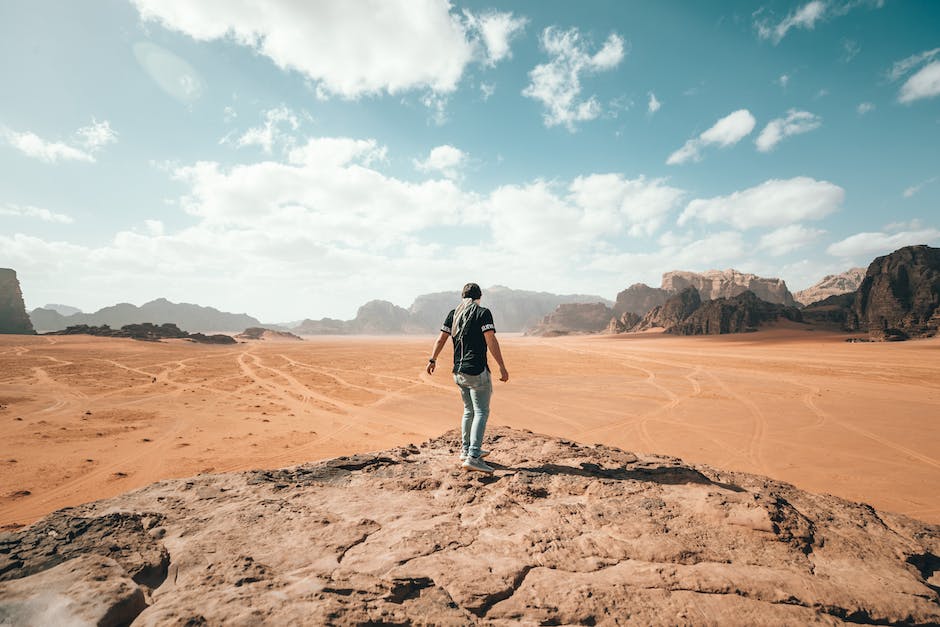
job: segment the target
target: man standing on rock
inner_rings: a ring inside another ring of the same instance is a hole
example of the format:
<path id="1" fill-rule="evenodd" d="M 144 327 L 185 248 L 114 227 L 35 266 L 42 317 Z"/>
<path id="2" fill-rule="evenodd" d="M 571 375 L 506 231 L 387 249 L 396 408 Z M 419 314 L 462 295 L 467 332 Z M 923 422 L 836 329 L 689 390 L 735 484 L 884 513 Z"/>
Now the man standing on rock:
<path id="1" fill-rule="evenodd" d="M 509 378 L 496 337 L 492 314 L 489 310 L 479 304 L 482 292 L 477 283 L 467 283 L 463 289 L 461 302 L 455 310 L 451 310 L 444 321 L 427 366 L 428 375 L 434 373 L 437 358 L 449 336 L 453 339 L 454 353 L 454 379 L 460 390 L 464 405 L 461 427 L 462 441 L 462 451 L 460 458 L 464 469 L 492 474 L 494 469 L 482 459 L 490 452 L 481 448 L 489 413 L 489 406 L 492 393 L 492 382 L 487 360 L 487 348 L 491 352 L 500 369 L 500 381 L 506 382 Z"/>

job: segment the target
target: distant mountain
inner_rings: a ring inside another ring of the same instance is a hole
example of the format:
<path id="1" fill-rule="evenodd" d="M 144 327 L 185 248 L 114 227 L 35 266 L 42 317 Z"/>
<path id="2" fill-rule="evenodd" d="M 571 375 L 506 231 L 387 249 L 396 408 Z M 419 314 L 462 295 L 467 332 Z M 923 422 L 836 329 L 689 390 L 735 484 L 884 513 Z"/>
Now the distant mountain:
<path id="1" fill-rule="evenodd" d="M 840 274 L 828 275 L 818 282 L 810 287 L 793 294 L 795 300 L 806 306 L 827 299 L 828 297 L 856 291 L 865 277 L 866 268 L 856 267 Z"/>
<path id="2" fill-rule="evenodd" d="M 127 325 L 148 322 L 156 324 L 172 323 L 189 332 L 203 331 L 238 332 L 250 327 L 262 326 L 258 320 L 246 314 L 237 314 L 220 311 L 214 308 L 185 303 L 173 303 L 163 298 L 159 298 L 138 307 L 128 303 L 123 303 L 101 309 L 94 313 L 80 313 L 64 316 L 57 311 L 43 308 L 34 309 L 29 316 L 38 332 L 59 331 L 71 326 L 81 325 L 96 326 L 107 325 L 114 329 Z"/>
<path id="3" fill-rule="evenodd" d="M 19 282 L 15 270 L 0 267 L 0 334 L 35 334 L 34 328 L 27 314 Z"/>
<path id="4" fill-rule="evenodd" d="M 409 309 L 399 307 L 387 301 L 371 301 L 362 306 L 353 320 L 346 321 L 329 318 L 318 320 L 306 320 L 292 329 L 295 333 L 308 335 L 321 334 L 373 334 L 434 333 L 438 331 L 448 312 L 460 302 L 460 292 L 455 291 L 425 294 L 417 297 Z M 516 290 L 502 286 L 494 286 L 483 290 L 482 305 L 490 309 L 493 314 L 497 332 L 520 332 L 538 324 L 541 319 L 562 303 L 601 303 L 608 308 L 613 303 L 599 296 L 578 294 L 564 295 L 523 290 Z"/>
<path id="5" fill-rule="evenodd" d="M 748 290 L 732 297 L 721 297 L 716 299 L 702 300 L 696 288 L 690 286 L 671 298 L 663 305 L 652 309 L 632 331 L 640 331 L 652 328 L 663 328 L 665 332 L 678 335 L 713 335 L 754 331 L 762 324 L 774 321 L 782 317 L 793 321 L 803 321 L 797 307 L 764 301 Z"/>
<path id="6" fill-rule="evenodd" d="M 83 313 L 81 309 L 72 306 L 61 304 L 47 304 L 41 307 L 44 309 L 51 310 L 55 311 L 64 316 L 66 316 L 78 313 Z"/>
<path id="7" fill-rule="evenodd" d="M 715 269 L 700 273 L 685 271 L 675 271 L 663 273 L 661 288 L 671 293 L 678 293 L 688 287 L 695 287 L 703 300 L 732 297 L 750 290 L 760 299 L 768 302 L 794 306 L 796 302 L 783 280 L 776 278 L 765 278 L 731 269 L 721 271 Z"/>
<path id="8" fill-rule="evenodd" d="M 543 336 L 553 336 L 574 333 L 597 333 L 608 328 L 615 313 L 612 308 L 601 302 L 596 303 L 567 303 L 561 304 L 551 313 L 545 316 L 539 324 L 526 331 L 526 335 Z"/>

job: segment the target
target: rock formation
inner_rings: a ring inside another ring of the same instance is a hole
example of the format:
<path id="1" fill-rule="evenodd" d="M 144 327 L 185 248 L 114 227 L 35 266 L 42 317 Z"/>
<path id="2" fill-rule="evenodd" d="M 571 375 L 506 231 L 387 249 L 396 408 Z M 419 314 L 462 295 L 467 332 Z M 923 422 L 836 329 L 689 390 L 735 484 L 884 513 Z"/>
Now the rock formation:
<path id="1" fill-rule="evenodd" d="M 937 334 L 940 324 L 940 249 L 921 245 L 901 248 L 888 255 L 876 258 L 868 267 L 865 278 L 857 291 L 847 325 L 850 330 L 867 331 L 875 339 L 931 336 Z"/>
<path id="2" fill-rule="evenodd" d="M 830 296 L 822 300 L 811 303 L 800 311 L 804 322 L 840 330 L 845 329 L 848 320 L 856 297 L 855 291 Z"/>
<path id="3" fill-rule="evenodd" d="M 811 494 L 772 479 L 687 464 L 675 458 L 633 454 L 602 445 L 588 445 L 497 427 L 486 440 L 497 472 L 493 477 L 470 475 L 457 468 L 458 434 L 453 431 L 423 444 L 288 468 L 167 480 L 114 498 L 56 512 L 25 529 L 0 535 L 0 620 L 16 624 L 182 625 L 223 624 L 638 624 L 937 624 L 940 620 L 940 527 L 830 496 Z"/>
<path id="4" fill-rule="evenodd" d="M 244 330 L 242 333 L 235 336 L 236 340 L 248 340 L 253 341 L 258 340 L 262 341 L 266 340 L 273 341 L 302 341 L 302 338 L 290 332 L 271 329 L 260 327 L 251 327 Z"/>
<path id="5" fill-rule="evenodd" d="M 818 282 L 810 287 L 793 294 L 794 299 L 799 303 L 806 306 L 826 299 L 831 296 L 855 292 L 865 277 L 866 269 L 861 266 L 836 275 L 828 275 Z"/>
<path id="6" fill-rule="evenodd" d="M 158 325 L 151 323 L 141 323 L 122 326 L 120 329 L 113 329 L 106 325 L 97 326 L 81 325 L 74 325 L 60 331 L 49 332 L 44 335 L 87 335 L 104 337 L 127 338 L 144 341 L 159 341 L 165 339 L 187 339 L 198 343 L 217 344 L 234 344 L 238 342 L 230 335 L 218 334 L 208 335 L 201 333 L 188 333 L 178 328 L 175 324 L 169 323 Z"/>
<path id="7" fill-rule="evenodd" d="M 79 313 L 83 313 L 81 309 L 69 305 L 59 304 L 46 304 L 42 306 L 42 309 L 55 311 L 63 316 L 67 316 Z"/>
<path id="8" fill-rule="evenodd" d="M 661 288 L 671 293 L 677 293 L 690 286 L 698 290 L 703 300 L 732 297 L 749 290 L 764 301 L 792 306 L 796 303 L 783 280 L 775 278 L 764 278 L 753 274 L 743 273 L 733 269 L 723 271 L 711 270 L 701 273 L 682 271 L 665 272 L 663 275 Z"/>
<path id="9" fill-rule="evenodd" d="M 565 335 L 575 333 L 597 333 L 605 330 L 612 319 L 613 310 L 602 302 L 596 303 L 575 303 L 561 304 L 551 313 L 544 317 L 540 323 L 526 332 L 526 335 L 545 336 Z"/>
<path id="10" fill-rule="evenodd" d="M 753 292 L 747 291 L 731 298 L 720 298 L 702 302 L 700 306 L 682 321 L 666 329 L 666 332 L 679 335 L 713 335 L 754 331 L 763 324 L 775 321 L 782 317 L 795 322 L 802 322 L 801 313 L 796 307 L 767 302 L 758 298 Z"/>
<path id="11" fill-rule="evenodd" d="M 641 320 L 640 316 L 630 311 L 626 311 L 619 316 L 612 317 L 604 331 L 607 334 L 617 334 L 627 332 L 637 325 Z"/>
<path id="12" fill-rule="evenodd" d="M 700 307 L 702 303 L 698 290 L 694 287 L 687 287 L 678 294 L 671 297 L 662 305 L 651 309 L 632 330 L 637 331 L 643 331 L 653 328 L 671 329 L 682 322 Z"/>
<path id="13" fill-rule="evenodd" d="M 34 334 L 35 332 L 30 319 L 27 314 L 19 282 L 15 270 L 0 267 L 0 334 Z"/>
<path id="14" fill-rule="evenodd" d="M 125 325 L 152 321 L 172 323 L 188 331 L 221 332 L 237 332 L 252 326 L 260 326 L 260 321 L 246 314 L 237 314 L 219 311 L 218 309 L 186 303 L 173 303 L 163 298 L 159 298 L 138 307 L 127 302 L 101 309 L 94 313 L 87 314 L 81 313 L 64 316 L 53 310 L 38 308 L 31 312 L 30 316 L 37 331 L 42 332 L 62 330 L 69 326 L 81 325 L 96 326 L 107 325 L 115 329 Z"/>
<path id="15" fill-rule="evenodd" d="M 641 283 L 636 283 L 617 294 L 614 309 L 615 314 L 620 315 L 626 312 L 630 312 L 642 318 L 654 307 L 664 304 L 673 293 L 664 289 L 651 287 Z"/>

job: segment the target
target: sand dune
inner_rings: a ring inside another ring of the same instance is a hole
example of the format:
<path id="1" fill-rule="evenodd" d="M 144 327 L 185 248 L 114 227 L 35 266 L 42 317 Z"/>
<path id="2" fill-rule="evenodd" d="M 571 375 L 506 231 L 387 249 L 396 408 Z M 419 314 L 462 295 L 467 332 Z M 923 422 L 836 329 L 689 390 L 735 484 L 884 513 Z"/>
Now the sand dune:
<path id="1" fill-rule="evenodd" d="M 426 439 L 456 425 L 459 402 L 447 371 L 429 377 L 422 371 L 431 338 L 316 338 L 305 342 L 214 347 L 182 342 L 147 343 L 103 338 L 0 336 L 0 416 L 5 436 L 0 444 L 0 525 L 14 529 L 59 508 L 113 495 L 162 479 L 211 472 L 284 466 L 343 454 L 377 450 Z M 653 335 L 540 339 L 504 336 L 502 342 L 513 379 L 494 395 L 492 423 L 638 451 L 679 456 L 689 462 L 767 475 L 815 492 L 826 492 L 932 522 L 940 522 L 940 428 L 940 339 L 896 344 L 849 344 L 841 335 L 784 328 L 731 337 L 682 338 Z"/>

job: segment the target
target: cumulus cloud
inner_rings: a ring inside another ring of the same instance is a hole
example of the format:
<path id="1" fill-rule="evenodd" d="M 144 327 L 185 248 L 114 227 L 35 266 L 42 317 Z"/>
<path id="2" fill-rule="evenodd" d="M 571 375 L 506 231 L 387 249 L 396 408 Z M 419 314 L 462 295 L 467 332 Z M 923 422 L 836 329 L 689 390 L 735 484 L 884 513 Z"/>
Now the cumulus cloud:
<path id="1" fill-rule="evenodd" d="M 869 102 L 862 102 L 856 108 L 858 115 L 862 116 L 873 111 L 876 107 L 873 103 Z"/>
<path id="2" fill-rule="evenodd" d="M 478 16 L 465 12 L 466 20 L 469 28 L 478 31 L 486 49 L 486 63 L 491 66 L 506 58 L 512 57 L 510 43 L 513 38 L 521 33 L 527 23 L 527 18 L 515 16 L 511 13 L 501 13 L 490 11 Z"/>
<path id="3" fill-rule="evenodd" d="M 550 26 L 544 30 L 540 39 L 542 48 L 550 57 L 550 62 L 538 65 L 529 72 L 530 84 L 521 92 L 525 96 L 537 100 L 543 104 L 546 110 L 542 117 L 546 126 L 565 125 L 569 131 L 574 131 L 577 122 L 592 120 L 602 114 L 602 107 L 595 95 L 583 100 L 581 96 L 581 79 L 588 74 L 614 69 L 625 56 L 625 42 L 619 35 L 612 33 L 596 53 L 591 54 L 578 29 L 560 30 Z"/>
<path id="4" fill-rule="evenodd" d="M 940 53 L 940 48 L 934 48 L 934 49 L 915 54 L 894 63 L 887 74 L 888 80 L 895 81 L 906 75 L 915 68 L 927 62 L 934 60 Z"/>
<path id="5" fill-rule="evenodd" d="M 776 229 L 761 236 L 757 245 L 759 249 L 773 256 L 781 256 L 808 245 L 819 239 L 825 232 L 824 230 L 808 228 L 800 224 L 793 224 Z"/>
<path id="6" fill-rule="evenodd" d="M 762 152 L 768 152 L 774 149 L 779 142 L 790 136 L 809 132 L 820 127 L 822 122 L 820 117 L 807 111 L 802 111 L 790 108 L 785 118 L 777 118 L 769 122 L 760 133 L 755 142 L 758 150 Z"/>
<path id="7" fill-rule="evenodd" d="M 262 125 L 250 128 L 234 140 L 229 136 L 224 137 L 221 143 L 233 143 L 239 147 L 258 146 L 267 154 L 271 154 L 275 145 L 292 146 L 295 140 L 290 132 L 299 130 L 300 121 L 297 115 L 287 107 L 283 105 L 264 112 Z"/>
<path id="8" fill-rule="evenodd" d="M 873 256 L 887 254 L 899 248 L 909 245 L 927 244 L 935 246 L 940 245 L 940 230 L 933 228 L 922 228 L 915 230 L 906 230 L 895 232 L 882 231 L 878 232 L 864 232 L 853 235 L 832 244 L 826 250 L 831 255 L 846 258 L 857 258 L 862 257 L 869 258 Z"/>
<path id="9" fill-rule="evenodd" d="M 317 83 L 317 93 L 323 97 L 337 96 L 348 99 L 383 93 L 395 94 L 412 90 L 451 93 L 456 89 L 467 66 L 475 61 L 491 64 L 509 56 L 509 41 L 524 26 L 524 20 L 507 13 L 489 12 L 481 16 L 454 14 L 448 0 L 383 0 L 303 2 L 248 0 L 236 3 L 216 2 L 193 3 L 186 0 L 132 0 L 143 20 L 152 21 L 201 41 L 224 39 L 250 48 L 270 59 L 280 68 L 297 72 Z"/>
<path id="10" fill-rule="evenodd" d="M 0 126 L 0 138 L 5 139 L 7 143 L 29 157 L 48 163 L 56 163 L 60 161 L 79 161 L 92 163 L 96 161 L 95 155 L 105 146 L 117 141 L 117 134 L 111 127 L 107 120 L 100 122 L 93 119 L 91 124 L 78 129 L 69 143 L 45 139 L 29 131 L 18 131 Z"/>
<path id="11" fill-rule="evenodd" d="M 427 158 L 423 160 L 413 160 L 414 165 L 419 171 L 426 172 L 437 172 L 450 179 L 457 179 L 460 175 L 460 169 L 465 166 L 468 160 L 468 155 L 463 151 L 450 145 L 443 145 L 435 147 L 431 150 Z"/>
<path id="12" fill-rule="evenodd" d="M 787 74 L 782 74 L 776 81 L 781 87 L 786 88 L 790 80 L 790 76 Z"/>
<path id="13" fill-rule="evenodd" d="M 660 101 L 656 97 L 652 90 L 649 94 L 648 107 L 648 113 L 653 114 L 657 112 L 661 107 Z"/>
<path id="14" fill-rule="evenodd" d="M 808 177 L 797 177 L 784 180 L 772 179 L 753 187 L 724 196 L 707 199 L 693 199 L 685 208 L 677 221 L 680 226 L 692 220 L 707 223 L 728 223 L 740 229 L 748 229 L 756 227 L 772 227 L 788 225 L 806 220 L 817 220 L 837 211 L 841 208 L 845 193 L 842 188 L 826 181 L 818 181 Z"/>
<path id="15" fill-rule="evenodd" d="M 754 23 L 759 36 L 763 39 L 772 40 L 774 44 L 779 43 L 791 29 L 798 28 L 812 30 L 823 17 L 827 7 L 826 3 L 819 0 L 813 0 L 791 12 L 787 17 L 774 25 L 769 19 L 759 19 Z"/>
<path id="16" fill-rule="evenodd" d="M 665 162 L 669 165 L 681 164 L 691 161 L 700 161 L 702 149 L 713 144 L 721 147 L 727 147 L 735 144 L 752 132 L 756 124 L 756 119 L 747 109 L 740 109 L 720 119 L 711 127 L 696 137 L 689 140 L 679 149 L 671 154 Z"/>
<path id="17" fill-rule="evenodd" d="M 73 218 L 65 214 L 53 212 L 47 209 L 28 205 L 24 206 L 11 204 L 0 205 L 0 215 L 20 217 L 35 218 L 48 223 L 69 224 L 74 222 Z"/>

